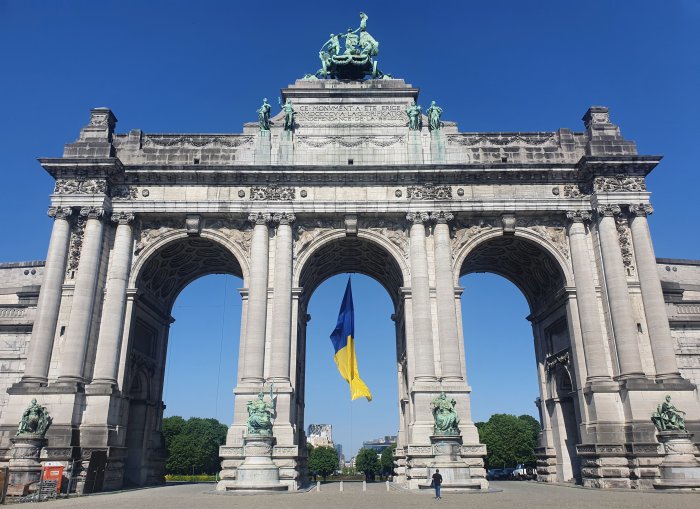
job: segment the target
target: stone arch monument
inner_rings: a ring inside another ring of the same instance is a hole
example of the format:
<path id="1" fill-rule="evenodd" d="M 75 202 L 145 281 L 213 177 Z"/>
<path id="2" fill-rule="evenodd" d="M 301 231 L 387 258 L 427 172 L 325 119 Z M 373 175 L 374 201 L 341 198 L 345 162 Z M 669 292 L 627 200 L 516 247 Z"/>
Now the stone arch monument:
<path id="1" fill-rule="evenodd" d="M 274 116 L 268 103 L 240 134 L 147 134 L 138 129 L 117 133 L 115 115 L 107 108 L 93 109 L 77 140 L 65 146 L 63 157 L 39 159 L 56 181 L 48 213 L 54 221 L 46 263 L 1 265 L 3 290 L 18 299 L 0 307 L 0 336 L 23 353 L 0 381 L 6 394 L 0 401 L 0 456 L 7 461 L 12 454 L 10 440 L 29 401 L 35 397 L 53 416 L 40 460 L 89 462 L 95 451 L 106 455 L 105 489 L 162 482 L 165 458 L 161 431 L 164 365 L 173 300 L 186 284 L 207 273 L 228 273 L 242 278 L 242 323 L 234 418 L 221 453 L 223 470 L 219 489 L 298 489 L 305 480 L 304 383 L 307 306 L 314 289 L 328 277 L 341 272 L 361 272 L 380 281 L 392 299 L 396 329 L 399 425 L 396 455 L 398 482 L 414 489 L 427 484 L 436 465 L 446 474 L 446 488 L 486 489 L 484 455 L 472 418 L 465 360 L 470 338 L 463 339 L 459 277 L 472 272 L 492 272 L 508 278 L 523 292 L 530 307 L 540 388 L 539 409 L 543 429 L 538 455 L 538 477 L 544 481 L 577 481 L 595 487 L 652 487 L 662 458 L 650 415 L 666 393 L 687 412 L 687 430 L 700 432 L 698 356 L 678 342 L 678 323 L 700 323 L 700 312 L 685 282 L 700 278 L 697 262 L 655 259 L 647 223 L 651 208 L 645 179 L 661 157 L 640 155 L 634 143 L 624 138 L 604 107 L 591 107 L 585 114 L 583 131 L 467 133 L 441 118 L 440 107 L 422 115 L 417 88 L 381 73 L 372 59 L 378 49 L 366 35 L 359 38 L 368 48 L 340 56 L 328 45 L 321 76 L 310 75 L 281 90 L 284 109 Z M 269 436 L 251 442 L 246 404 L 272 387 L 276 413 Z M 458 435 L 437 434 L 431 407 L 443 392 L 459 418 Z"/>

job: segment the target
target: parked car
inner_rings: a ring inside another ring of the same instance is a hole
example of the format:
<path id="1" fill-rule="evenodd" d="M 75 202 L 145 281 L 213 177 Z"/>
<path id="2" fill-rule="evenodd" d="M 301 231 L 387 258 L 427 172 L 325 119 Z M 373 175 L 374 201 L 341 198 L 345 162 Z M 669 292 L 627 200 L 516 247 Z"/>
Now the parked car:
<path id="1" fill-rule="evenodd" d="M 512 478 L 516 480 L 533 480 L 537 478 L 536 468 L 532 466 L 527 466 L 524 464 L 518 464 L 511 474 Z"/>

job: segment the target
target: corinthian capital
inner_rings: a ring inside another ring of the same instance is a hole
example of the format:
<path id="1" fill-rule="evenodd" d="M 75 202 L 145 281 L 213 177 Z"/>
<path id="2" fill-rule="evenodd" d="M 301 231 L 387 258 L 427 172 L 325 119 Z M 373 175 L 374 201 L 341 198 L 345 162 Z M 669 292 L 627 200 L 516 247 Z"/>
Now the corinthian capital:
<path id="1" fill-rule="evenodd" d="M 409 222 L 413 224 L 426 223 L 431 220 L 430 213 L 426 212 L 410 212 L 406 214 L 406 218 Z"/>
<path id="2" fill-rule="evenodd" d="M 133 213 L 119 212 L 121 213 L 116 213 L 111 216 L 111 221 L 118 224 L 129 224 L 134 220 L 135 216 Z"/>
<path id="3" fill-rule="evenodd" d="M 632 215 L 637 216 L 647 216 L 652 214 L 654 210 L 651 204 L 634 204 L 629 206 L 629 210 Z"/>
<path id="4" fill-rule="evenodd" d="M 271 214 L 267 213 L 257 212 L 259 213 L 253 213 L 249 214 L 248 219 L 251 222 L 256 225 L 264 225 L 268 223 L 272 220 Z"/>
<path id="5" fill-rule="evenodd" d="M 274 213 L 272 217 L 272 221 L 281 225 L 288 225 L 294 222 L 296 218 L 293 213 L 288 213 L 282 212 L 284 213 Z"/>
<path id="6" fill-rule="evenodd" d="M 573 211 L 567 211 L 566 215 L 568 220 L 574 223 L 582 223 L 590 221 L 592 218 L 592 212 L 589 210 L 577 210 Z"/>
<path id="7" fill-rule="evenodd" d="M 597 214 L 601 217 L 611 217 L 615 215 L 620 214 L 621 210 L 620 205 L 599 205 L 596 209 Z"/>
<path id="8" fill-rule="evenodd" d="M 69 207 L 50 207 L 47 212 L 49 217 L 56 219 L 67 219 L 72 213 L 72 209 Z"/>
<path id="9" fill-rule="evenodd" d="M 80 215 L 89 219 L 101 219 L 104 215 L 104 208 L 100 207 L 84 207 L 80 209 Z"/>
<path id="10" fill-rule="evenodd" d="M 450 213 L 452 212 L 439 211 L 438 212 L 434 212 L 430 214 L 432 220 L 439 224 L 446 224 L 454 219 L 454 214 Z"/>

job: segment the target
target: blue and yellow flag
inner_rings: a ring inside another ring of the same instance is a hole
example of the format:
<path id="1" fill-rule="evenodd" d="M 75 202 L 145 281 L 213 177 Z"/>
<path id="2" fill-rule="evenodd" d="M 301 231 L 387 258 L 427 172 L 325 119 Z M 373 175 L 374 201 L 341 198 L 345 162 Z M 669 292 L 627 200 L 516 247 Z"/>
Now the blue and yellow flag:
<path id="1" fill-rule="evenodd" d="M 351 392 L 351 399 L 354 400 L 363 396 L 369 401 L 373 398 L 368 388 L 359 376 L 355 352 L 354 329 L 354 311 L 350 279 L 348 279 L 346 290 L 341 306 L 336 327 L 330 336 L 335 350 L 334 360 L 342 377 L 349 383 Z"/>

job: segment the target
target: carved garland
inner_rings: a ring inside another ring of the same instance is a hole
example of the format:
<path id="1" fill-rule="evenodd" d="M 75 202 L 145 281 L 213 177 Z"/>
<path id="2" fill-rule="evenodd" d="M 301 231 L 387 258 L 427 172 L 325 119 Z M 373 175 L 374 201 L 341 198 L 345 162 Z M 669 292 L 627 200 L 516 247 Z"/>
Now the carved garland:
<path id="1" fill-rule="evenodd" d="M 260 201 L 269 200 L 274 201 L 291 200 L 295 199 L 295 189 L 292 187 L 282 187 L 272 185 L 274 186 L 264 186 L 252 187 L 250 191 L 250 199 L 254 201 Z"/>
<path id="2" fill-rule="evenodd" d="M 407 198 L 410 199 L 426 200 L 447 199 L 452 199 L 452 191 L 451 186 L 426 184 L 427 185 L 415 186 L 409 186 L 407 189 Z"/>
<path id="3" fill-rule="evenodd" d="M 627 276 L 633 276 L 635 271 L 635 265 L 634 267 L 632 244 L 629 229 L 628 220 L 624 217 L 620 215 L 615 216 L 616 227 L 624 265 Z"/>
<path id="4" fill-rule="evenodd" d="M 95 179 L 83 179 L 77 180 L 57 179 L 55 184 L 54 193 L 57 194 L 98 194 L 107 192 L 107 183 L 105 180 Z"/>
<path id="5" fill-rule="evenodd" d="M 630 192 L 635 192 L 646 191 L 645 179 L 642 177 L 630 177 L 623 175 L 617 175 L 613 177 L 596 177 L 593 181 L 593 188 L 595 192 L 613 192 L 617 191 Z"/>

